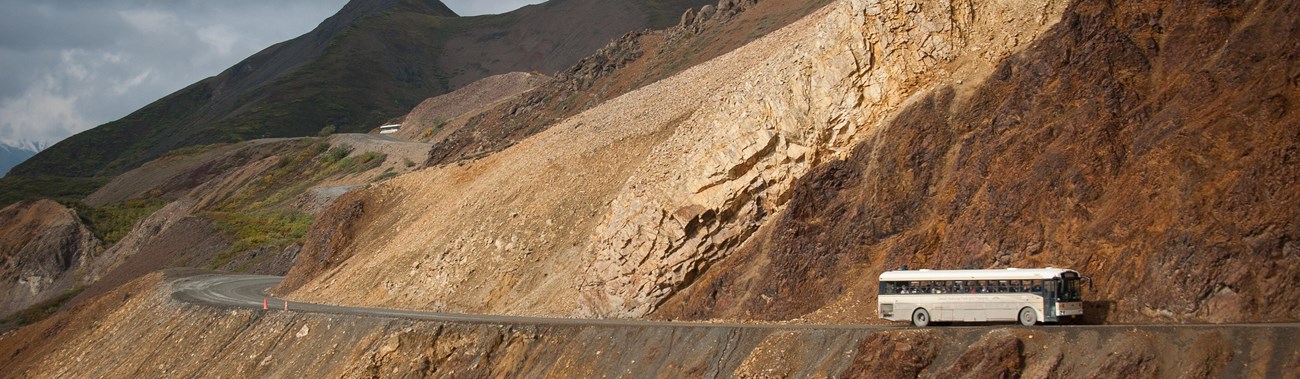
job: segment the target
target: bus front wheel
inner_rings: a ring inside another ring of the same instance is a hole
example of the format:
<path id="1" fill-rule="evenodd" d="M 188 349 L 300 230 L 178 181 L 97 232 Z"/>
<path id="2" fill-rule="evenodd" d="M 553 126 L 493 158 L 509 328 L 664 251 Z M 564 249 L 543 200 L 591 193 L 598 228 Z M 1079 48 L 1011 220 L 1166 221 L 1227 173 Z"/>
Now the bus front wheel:
<path id="1" fill-rule="evenodd" d="M 929 314 L 927 310 L 923 308 L 918 308 L 913 312 L 911 321 L 914 326 L 919 327 L 926 327 L 930 323 L 931 319 Z"/>
<path id="2" fill-rule="evenodd" d="M 1026 326 L 1031 326 L 1035 324 L 1037 320 L 1035 311 L 1030 307 L 1025 307 L 1020 310 L 1018 318 L 1020 324 Z"/>

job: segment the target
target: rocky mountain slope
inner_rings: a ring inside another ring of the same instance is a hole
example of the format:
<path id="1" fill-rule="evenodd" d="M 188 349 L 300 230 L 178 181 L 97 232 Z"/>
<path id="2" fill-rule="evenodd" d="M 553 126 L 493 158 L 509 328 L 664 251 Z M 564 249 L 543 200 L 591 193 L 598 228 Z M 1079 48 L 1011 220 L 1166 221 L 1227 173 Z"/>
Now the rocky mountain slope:
<path id="1" fill-rule="evenodd" d="M 437 142 L 464 126 L 468 120 L 500 103 L 519 96 L 548 81 L 551 77 L 541 74 L 516 72 L 498 75 L 482 79 L 450 93 L 426 99 L 398 121 L 403 126 L 394 135 L 402 138 L 424 142 Z"/>
<path id="2" fill-rule="evenodd" d="M 289 273 L 277 291 L 295 301 L 477 313 L 773 323 L 875 324 L 876 275 L 891 268 L 1073 267 L 1091 277 L 1086 324 L 1289 322 L 1300 320 L 1300 296 L 1289 285 L 1299 281 L 1300 118 L 1290 109 L 1300 95 L 1296 3 L 1278 0 L 1231 3 L 979 0 L 964 2 L 836 0 L 804 17 L 678 72 L 671 62 L 705 56 L 671 46 L 728 46 L 720 42 L 691 43 L 753 27 L 772 9 L 798 9 L 795 2 L 723 0 L 718 6 L 686 13 L 670 31 L 628 35 L 554 80 L 476 115 L 433 146 L 364 135 L 261 141 L 180 151 L 120 176 L 85 201 L 101 206 L 151 199 L 167 202 L 108 251 L 86 271 L 104 278 L 67 312 L 0 337 L 0 376 L 134 375 L 489 376 L 586 376 L 652 373 L 707 376 L 1144 377 L 1285 376 L 1300 368 L 1295 324 L 1195 326 L 1144 325 L 1035 328 L 747 327 L 622 327 L 446 323 L 207 307 L 175 301 L 169 290 L 191 273 L 147 274 L 175 255 L 221 269 Z M 375 158 L 403 152 L 406 162 Z"/>
<path id="3" fill-rule="evenodd" d="M 326 138 L 259 140 L 233 145 L 216 146 L 188 154 L 177 153 L 125 173 L 85 199 L 90 205 L 105 206 L 150 198 L 165 204 L 140 222 L 85 269 L 85 281 L 92 284 L 86 295 L 95 295 L 153 271 L 170 267 L 203 267 L 250 273 L 285 274 L 296 256 L 314 216 L 347 191 L 412 171 L 418 161 L 427 158 L 428 145 L 394 140 L 385 137 L 353 134 L 338 134 Z"/>
<path id="4" fill-rule="evenodd" d="M 1079 1 L 1065 10 L 1062 20 L 1037 39 L 1021 38 L 1026 48 L 996 65 L 984 79 L 967 86 L 949 84 L 918 93 L 844 157 L 819 166 L 797 182 L 785 210 L 752 239 L 661 309 L 660 317 L 836 320 L 873 314 L 876 273 L 897 267 L 974 268 L 1021 266 L 1075 267 L 1094 279 L 1087 312 L 1098 322 L 1268 322 L 1300 319 L 1300 301 L 1287 283 L 1299 283 L 1300 187 L 1293 185 L 1300 172 L 1300 116 L 1290 108 L 1300 99 L 1300 55 L 1295 38 L 1300 13 L 1294 2 L 1262 1 L 1247 5 L 1125 4 Z"/>
<path id="5" fill-rule="evenodd" d="M 494 153 L 543 130 L 566 118 L 587 110 L 613 98 L 676 74 L 681 71 L 719 56 L 800 19 L 827 4 L 830 0 L 724 0 L 683 13 L 676 26 L 661 30 L 633 32 L 623 36 L 544 83 L 535 90 L 481 111 L 464 121 L 463 127 L 444 129 L 428 165 L 440 165 Z"/>
<path id="6" fill-rule="evenodd" d="M 345 192 L 414 170 L 428 155 L 429 145 L 361 134 L 341 134 L 323 138 L 260 140 L 177 151 L 117 177 L 81 201 L 63 199 L 76 211 L 50 200 L 22 201 L 0 211 L 0 246 L 4 256 L 0 270 L 0 289 L 4 294 L 0 318 L 23 309 L 21 324 L 38 318 L 66 302 L 82 302 L 150 272 L 171 267 L 203 267 L 250 273 L 284 274 L 292 264 L 315 214 Z"/>
<path id="7" fill-rule="evenodd" d="M 96 255 L 99 242 L 82 222 L 75 211 L 50 200 L 35 200 L 16 203 L 0 210 L 0 235 L 0 319 L 33 305 L 59 296 L 72 290 L 79 282 L 78 270 L 84 270 Z"/>
<path id="8" fill-rule="evenodd" d="M 310 33 L 267 49 L 217 75 L 194 84 L 120 119 L 61 141 L 13 170 L 14 174 L 82 177 L 119 174 L 179 147 L 271 137 L 311 136 L 330 124 L 342 131 L 364 132 L 391 118 L 404 114 L 425 98 L 450 91 L 489 75 L 523 71 L 555 72 L 568 66 L 627 31 L 669 26 L 684 9 L 708 3 L 702 0 L 557 0 L 499 15 L 458 17 L 437 0 L 354 0 Z"/>
<path id="9" fill-rule="evenodd" d="M 372 221 L 355 232 L 369 242 L 345 249 L 354 257 L 294 294 L 306 299 L 344 301 L 476 312 L 511 312 L 564 315 L 591 313 L 628 316 L 643 315 L 710 263 L 724 256 L 782 206 L 793 181 L 857 139 L 908 97 L 899 94 L 926 88 L 951 75 L 952 68 L 986 66 L 1012 52 L 1015 35 L 1049 28 L 1051 13 L 1036 6 L 1011 29 L 999 15 L 1021 13 L 994 4 L 967 10 L 976 16 L 952 18 L 953 8 L 927 9 L 910 2 L 868 11 L 860 2 L 840 2 L 742 48 L 579 114 L 509 149 L 463 166 L 447 166 L 404 176 L 366 193 L 366 218 Z M 949 46 L 953 19 L 979 22 L 961 27 L 981 52 L 960 62 L 915 60 L 944 52 L 954 55 L 967 49 Z M 885 47 L 868 45 L 881 36 L 903 34 Z M 396 268 L 411 270 L 399 275 L 385 274 Z M 899 23 L 878 25 L 877 19 Z"/>
<path id="10" fill-rule="evenodd" d="M 1190 8 L 1165 4 L 1119 6 L 1087 1 L 1026 4 L 994 1 L 957 4 L 842 1 L 726 55 L 592 108 L 485 159 L 405 175 L 357 195 L 348 241 L 305 255 L 283 290 L 302 300 L 471 312 L 619 317 L 716 318 L 874 322 L 874 273 L 902 265 L 942 268 L 1056 265 L 1074 267 L 1097 279 L 1090 314 L 1112 322 L 1300 320 L 1295 295 L 1282 289 L 1295 280 L 1296 190 L 1286 184 L 1295 173 L 1295 90 L 1294 4 L 1276 1 Z"/>

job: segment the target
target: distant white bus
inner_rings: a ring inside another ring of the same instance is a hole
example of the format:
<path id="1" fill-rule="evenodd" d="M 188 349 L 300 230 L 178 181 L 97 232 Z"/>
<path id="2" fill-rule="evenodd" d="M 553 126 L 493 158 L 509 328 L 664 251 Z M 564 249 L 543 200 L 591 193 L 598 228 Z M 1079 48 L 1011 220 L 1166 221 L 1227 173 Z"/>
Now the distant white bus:
<path id="1" fill-rule="evenodd" d="M 384 125 L 379 127 L 379 134 L 389 134 L 396 133 L 401 129 L 401 124 L 391 124 L 389 125 Z"/>
<path id="2" fill-rule="evenodd" d="M 923 327 L 933 322 L 959 321 L 964 322 L 1015 321 L 1027 326 L 1043 321 L 1056 322 L 1062 317 L 1074 317 L 1083 315 L 1082 298 L 1082 281 L 1089 280 L 1074 270 L 1048 267 L 1039 269 L 945 270 L 900 270 L 883 272 L 879 278 L 878 313 L 881 318 L 893 321 L 911 321 L 914 326 Z"/>

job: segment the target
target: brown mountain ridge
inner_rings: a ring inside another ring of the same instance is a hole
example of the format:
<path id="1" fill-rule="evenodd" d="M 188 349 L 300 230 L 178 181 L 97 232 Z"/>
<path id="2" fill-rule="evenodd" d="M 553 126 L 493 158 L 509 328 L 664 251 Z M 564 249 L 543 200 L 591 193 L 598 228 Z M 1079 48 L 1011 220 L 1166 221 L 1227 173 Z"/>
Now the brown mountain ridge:
<path id="1" fill-rule="evenodd" d="M 709 3 L 702 0 L 557 0 L 498 15 L 458 17 L 438 0 L 354 0 L 310 33 L 268 48 L 217 75 L 193 84 L 116 121 L 88 130 L 54 145 L 10 171 L 12 175 L 79 177 L 119 174 L 180 147 L 272 137 L 310 137 L 329 125 L 340 131 L 363 132 L 404 113 L 429 96 L 446 93 L 484 77 L 511 72 L 554 72 L 568 67 L 617 36 L 631 31 L 672 25 L 684 9 Z"/>

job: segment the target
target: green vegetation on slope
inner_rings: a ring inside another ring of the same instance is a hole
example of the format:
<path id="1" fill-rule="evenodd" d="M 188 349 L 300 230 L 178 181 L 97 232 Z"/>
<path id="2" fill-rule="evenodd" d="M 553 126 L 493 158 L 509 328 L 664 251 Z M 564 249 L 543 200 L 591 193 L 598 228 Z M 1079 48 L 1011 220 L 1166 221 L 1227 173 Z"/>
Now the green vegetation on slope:
<path id="1" fill-rule="evenodd" d="M 83 198 L 109 182 L 112 178 L 102 177 L 76 178 L 45 176 L 25 177 L 21 176 L 7 176 L 0 179 L 0 209 L 24 200 L 47 198 L 66 204 L 78 202 Z"/>
<path id="2" fill-rule="evenodd" d="M 313 185 L 332 177 L 364 172 L 378 167 L 386 161 L 387 155 L 374 152 L 366 152 L 355 154 L 352 146 L 344 144 L 331 147 L 330 143 L 317 139 L 308 139 L 301 142 L 297 153 L 284 156 L 276 165 L 261 176 L 249 182 L 242 191 L 219 204 L 205 214 L 219 230 L 234 240 L 231 246 L 208 264 L 208 268 L 222 267 L 249 251 L 260 249 L 282 249 L 292 244 L 301 243 L 314 218 L 298 210 L 288 203 L 303 194 Z"/>
<path id="3" fill-rule="evenodd" d="M 61 309 L 67 302 L 75 297 L 83 291 L 85 287 L 81 285 L 77 285 L 61 294 L 52 298 L 46 300 L 32 305 L 7 317 L 0 321 L 0 332 L 6 331 L 31 324 L 45 319 Z"/>
<path id="4" fill-rule="evenodd" d="M 138 221 L 152 214 L 167 204 L 166 200 L 153 197 L 130 200 L 100 207 L 91 207 L 79 201 L 64 202 L 64 205 L 76 210 L 82 221 L 104 245 L 105 248 L 110 247 L 126 236 L 134 227 Z"/>
<path id="5" fill-rule="evenodd" d="M 243 253 L 255 249 L 270 248 L 281 249 L 295 243 L 300 243 L 307 232 L 312 221 L 312 216 L 297 211 L 282 210 L 251 213 L 225 212 L 210 212 L 206 215 L 213 220 L 213 225 L 234 239 L 234 243 L 209 263 L 208 268 L 215 269 L 225 265 Z"/>

